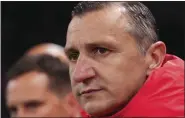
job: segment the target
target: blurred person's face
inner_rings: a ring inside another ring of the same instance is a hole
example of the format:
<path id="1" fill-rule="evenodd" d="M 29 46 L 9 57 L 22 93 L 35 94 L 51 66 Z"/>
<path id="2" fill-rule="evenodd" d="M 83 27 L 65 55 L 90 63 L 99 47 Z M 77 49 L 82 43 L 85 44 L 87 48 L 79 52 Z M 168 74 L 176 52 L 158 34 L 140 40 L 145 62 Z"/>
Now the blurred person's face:
<path id="1" fill-rule="evenodd" d="M 128 22 L 124 21 L 118 9 L 111 8 L 113 10 L 107 9 L 105 10 L 95 11 L 88 13 L 81 17 L 74 17 L 71 22 L 68 28 L 67 36 L 67 40 L 65 50 L 70 60 L 69 67 L 70 65 L 70 74 L 73 92 L 79 102 L 86 112 L 92 115 L 98 116 L 105 115 L 109 115 L 113 114 L 124 107 L 127 102 L 142 85 L 144 82 L 147 75 L 147 69 L 148 67 L 145 60 L 146 57 L 141 54 L 138 49 L 135 39 L 128 33 L 124 32 L 124 27 Z"/>
<path id="2" fill-rule="evenodd" d="M 10 80 L 7 87 L 7 105 L 9 110 L 12 117 L 60 117 L 69 116 L 67 111 L 66 110 L 64 105 L 64 101 L 56 96 L 56 94 L 49 90 L 48 85 L 48 78 L 44 73 L 36 72 L 32 72 L 26 73 L 20 76 L 19 76 L 14 80 Z"/>

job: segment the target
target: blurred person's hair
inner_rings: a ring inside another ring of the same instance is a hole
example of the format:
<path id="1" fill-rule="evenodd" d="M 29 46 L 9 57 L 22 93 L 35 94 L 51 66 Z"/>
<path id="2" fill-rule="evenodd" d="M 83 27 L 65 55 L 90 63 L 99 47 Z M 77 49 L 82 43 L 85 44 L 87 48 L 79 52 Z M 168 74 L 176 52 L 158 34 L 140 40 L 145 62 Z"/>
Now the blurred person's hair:
<path id="1" fill-rule="evenodd" d="M 17 77 L 27 73 L 32 72 L 34 71 L 43 73 L 47 75 L 48 76 L 49 84 L 48 86 L 51 91 L 57 94 L 57 96 L 64 96 L 70 92 L 71 92 L 70 82 L 69 71 L 68 65 L 60 61 L 60 59 L 47 54 L 42 54 L 40 55 L 26 55 L 24 56 L 14 64 L 12 68 L 7 72 L 7 77 L 8 81 L 10 81 L 16 79 Z M 40 84 L 42 84 L 41 82 Z"/>

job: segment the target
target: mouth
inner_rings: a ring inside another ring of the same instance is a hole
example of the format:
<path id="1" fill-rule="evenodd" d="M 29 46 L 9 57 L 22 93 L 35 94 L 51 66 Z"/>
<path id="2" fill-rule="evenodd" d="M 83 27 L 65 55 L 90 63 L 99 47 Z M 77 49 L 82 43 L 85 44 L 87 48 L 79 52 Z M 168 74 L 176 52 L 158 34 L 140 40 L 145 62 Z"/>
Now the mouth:
<path id="1" fill-rule="evenodd" d="M 103 90 L 101 89 L 88 89 L 86 90 L 85 90 L 81 92 L 80 91 L 80 95 L 90 94 Z"/>

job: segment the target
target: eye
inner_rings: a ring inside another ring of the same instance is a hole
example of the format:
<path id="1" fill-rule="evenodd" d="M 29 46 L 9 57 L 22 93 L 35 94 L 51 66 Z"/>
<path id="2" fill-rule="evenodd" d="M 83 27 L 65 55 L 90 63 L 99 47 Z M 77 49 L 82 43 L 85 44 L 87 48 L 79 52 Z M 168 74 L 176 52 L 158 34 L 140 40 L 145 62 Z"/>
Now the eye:
<path id="1" fill-rule="evenodd" d="M 94 54 L 103 54 L 108 53 L 109 50 L 106 48 L 100 47 L 96 47 L 94 50 Z"/>
<path id="2" fill-rule="evenodd" d="M 68 56 L 69 60 L 72 61 L 77 61 L 77 60 L 79 56 L 79 52 L 70 52 Z"/>
<path id="3" fill-rule="evenodd" d="M 16 116 L 17 112 L 17 108 L 15 107 L 11 107 L 10 106 L 9 111 L 11 115 L 12 116 Z"/>
<path id="4" fill-rule="evenodd" d="M 43 103 L 39 101 L 32 101 L 25 103 L 25 108 L 29 110 L 34 110 L 41 106 Z"/>

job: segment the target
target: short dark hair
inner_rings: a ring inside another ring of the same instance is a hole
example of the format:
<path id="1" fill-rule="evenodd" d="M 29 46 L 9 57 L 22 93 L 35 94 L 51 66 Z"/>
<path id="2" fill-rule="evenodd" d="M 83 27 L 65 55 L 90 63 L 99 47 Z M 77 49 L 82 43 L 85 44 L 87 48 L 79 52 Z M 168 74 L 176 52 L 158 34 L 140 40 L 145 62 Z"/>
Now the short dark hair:
<path id="1" fill-rule="evenodd" d="M 122 14 L 127 14 L 128 18 L 127 20 L 129 28 L 129 29 L 125 31 L 129 33 L 138 40 L 136 40 L 139 49 L 142 53 L 146 54 L 145 53 L 152 43 L 154 43 L 158 41 L 158 39 L 156 23 L 155 19 L 149 9 L 143 4 L 141 2 L 131 1 L 118 2 L 104 1 L 99 2 L 97 1 L 85 1 L 78 3 L 74 8 L 74 9 L 72 12 L 72 18 L 76 16 L 82 17 L 84 15 L 89 12 L 91 12 L 107 8 L 112 5 L 116 5 L 119 7 L 123 7 L 126 11 Z"/>
<path id="2" fill-rule="evenodd" d="M 24 56 L 14 64 L 12 68 L 7 72 L 7 77 L 8 81 L 16 79 L 19 76 L 26 73 L 33 71 L 41 72 L 47 75 L 49 79 L 49 87 L 53 92 L 57 93 L 57 95 L 62 96 L 66 94 L 71 91 L 70 82 L 69 71 L 68 64 L 67 66 L 64 62 L 63 64 L 60 59 L 47 54 L 44 54 L 40 55 L 26 55 Z M 63 91 L 60 90 L 62 89 Z"/>

